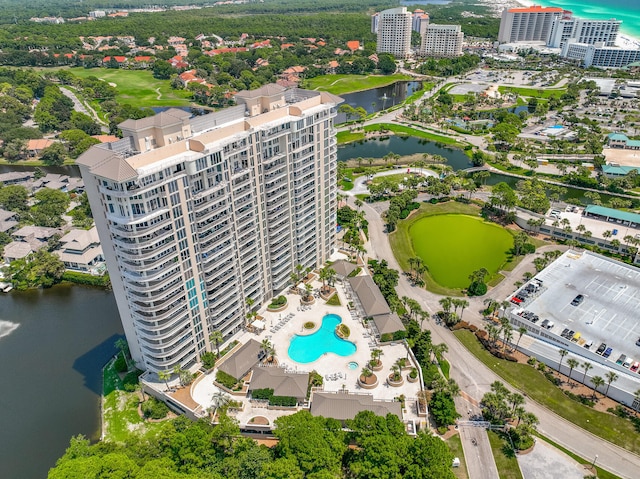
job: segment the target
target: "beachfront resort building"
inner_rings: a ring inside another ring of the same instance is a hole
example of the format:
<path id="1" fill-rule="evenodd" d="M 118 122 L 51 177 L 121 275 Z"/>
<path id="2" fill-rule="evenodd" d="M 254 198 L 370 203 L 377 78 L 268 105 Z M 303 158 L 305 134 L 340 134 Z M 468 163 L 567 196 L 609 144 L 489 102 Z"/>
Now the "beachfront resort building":
<path id="1" fill-rule="evenodd" d="M 614 47 L 620 27 L 622 22 L 616 19 L 604 20 L 595 20 L 572 17 L 571 12 L 565 12 L 561 15 L 558 15 L 553 21 L 550 34 L 546 45 L 553 48 L 561 48 L 571 39 L 578 43 L 590 44 L 603 43 L 605 46 Z"/>
<path id="2" fill-rule="evenodd" d="M 412 15 L 405 6 L 396 8 L 385 10 L 376 14 L 377 20 L 372 19 L 372 31 L 376 23 L 377 41 L 377 53 L 389 53 L 398 58 L 407 58 L 411 50 Z"/>
<path id="3" fill-rule="evenodd" d="M 574 61 L 585 68 L 593 67 L 610 68 L 621 68 L 640 60 L 640 49 L 636 49 L 613 47 L 607 46 L 602 43 L 594 44 L 578 43 L 571 39 L 562 47 L 561 57 Z"/>
<path id="4" fill-rule="evenodd" d="M 563 13 L 563 9 L 555 7 L 543 7 L 535 5 L 530 7 L 516 8 L 505 9 L 502 14 L 498 37 L 499 43 L 534 42 L 547 42 L 552 26 L 553 21 L 558 15 Z"/>
<path id="5" fill-rule="evenodd" d="M 461 25 L 439 25 L 431 24 L 428 25 L 422 38 L 420 52 L 421 56 L 438 57 L 453 57 L 462 55 L 462 47 L 464 38 L 464 34 L 461 30 Z"/>
<path id="6" fill-rule="evenodd" d="M 176 366 L 189 370 L 197 366 L 201 354 L 212 349 L 209 337 L 213 331 L 220 331 L 225 340 L 242 330 L 251 308 L 255 309 L 287 287 L 294 266 L 315 267 L 326 261 L 335 246 L 336 200 L 336 142 L 333 121 L 340 98 L 328 93 L 284 88 L 273 84 L 235 94 L 237 106 L 195 118 L 185 111 L 173 109 L 139 120 L 127 120 L 119 125 L 124 137 L 116 142 L 95 145 L 77 159 L 86 187 L 131 353 L 139 368 L 155 372 L 171 370 Z"/>

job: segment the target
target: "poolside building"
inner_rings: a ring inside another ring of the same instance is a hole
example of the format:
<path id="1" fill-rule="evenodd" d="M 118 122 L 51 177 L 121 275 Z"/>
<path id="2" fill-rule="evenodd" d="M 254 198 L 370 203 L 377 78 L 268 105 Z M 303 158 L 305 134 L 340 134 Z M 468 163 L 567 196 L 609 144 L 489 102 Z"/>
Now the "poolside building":
<path id="1" fill-rule="evenodd" d="M 359 412 L 366 411 L 371 411 L 377 415 L 385 417 L 388 414 L 396 415 L 400 420 L 403 420 L 401 403 L 397 401 L 381 400 L 375 400 L 371 394 L 354 394 L 346 392 L 326 392 L 314 392 L 311 398 L 311 406 L 310 411 L 312 415 L 332 418 L 340 421 L 344 421 L 354 419 Z"/>
<path id="2" fill-rule="evenodd" d="M 392 334 L 397 331 L 404 330 L 404 325 L 396 313 L 392 312 L 378 287 L 374 282 L 371 276 L 367 275 L 362 275 L 347 279 L 347 283 L 353 294 L 354 303 L 364 317 L 372 319 L 379 335 Z"/>
<path id="3" fill-rule="evenodd" d="M 88 194 L 131 354 L 140 368 L 157 373 L 175 368 L 196 369 L 202 353 L 211 350 L 210 333 L 220 330 L 225 340 L 242 330 L 248 313 L 286 288 L 295 265 L 314 268 L 326 261 L 335 248 L 336 200 L 336 142 L 333 121 L 341 98 L 328 93 L 284 88 L 273 84 L 235 94 L 237 105 L 198 118 L 175 108 L 141 120 L 127 120 L 119 125 L 123 139 L 94 146 L 77 159 Z"/>

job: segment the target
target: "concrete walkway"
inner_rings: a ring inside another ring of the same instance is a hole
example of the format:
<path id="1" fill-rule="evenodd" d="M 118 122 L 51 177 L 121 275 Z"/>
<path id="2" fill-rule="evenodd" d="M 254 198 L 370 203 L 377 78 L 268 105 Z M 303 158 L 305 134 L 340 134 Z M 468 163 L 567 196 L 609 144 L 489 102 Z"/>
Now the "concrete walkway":
<path id="1" fill-rule="evenodd" d="M 536 438 L 536 444 L 534 448 L 530 453 L 517 455 L 517 460 L 521 470 L 524 479 L 582 479 L 591 473 L 583 465 L 579 464 L 569 456 L 563 453 L 554 447 L 539 438 Z"/>

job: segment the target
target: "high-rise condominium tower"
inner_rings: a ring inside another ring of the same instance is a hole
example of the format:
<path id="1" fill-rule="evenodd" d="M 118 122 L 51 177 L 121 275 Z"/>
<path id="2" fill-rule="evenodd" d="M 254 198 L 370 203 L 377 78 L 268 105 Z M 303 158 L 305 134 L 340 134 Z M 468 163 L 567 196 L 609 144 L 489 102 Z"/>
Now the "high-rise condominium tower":
<path id="1" fill-rule="evenodd" d="M 249 308 L 247 298 L 254 309 L 285 288 L 296 265 L 313 268 L 326 260 L 334 248 L 336 215 L 336 142 L 333 121 L 340 98 L 330 94 L 268 85 L 256 90 L 237 93 L 237 106 L 196 118 L 176 108 L 142 120 L 128 120 L 119 125 L 124 137 L 118 142 L 94 146 L 78 159 L 109 270 L 118 308 L 133 358 L 140 368 L 155 372 L 196 366 L 202 353 L 213 348 L 208 337 L 216 329 L 226 338 L 243 328 Z"/>
<path id="2" fill-rule="evenodd" d="M 399 58 L 405 58 L 409 55 L 411 46 L 412 16 L 411 12 L 407 11 L 406 6 L 382 11 L 377 14 L 377 53 L 390 53 Z"/>

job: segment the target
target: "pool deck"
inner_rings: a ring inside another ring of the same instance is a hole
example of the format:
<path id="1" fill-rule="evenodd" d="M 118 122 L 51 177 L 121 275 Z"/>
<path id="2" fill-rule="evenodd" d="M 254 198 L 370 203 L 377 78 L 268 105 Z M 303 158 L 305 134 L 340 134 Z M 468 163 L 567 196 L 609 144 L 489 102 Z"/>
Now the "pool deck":
<path id="1" fill-rule="evenodd" d="M 341 284 L 337 282 L 336 287 L 342 306 L 329 306 L 320 298 L 316 298 L 314 304 L 301 311 L 301 296 L 294 294 L 286 294 L 288 305 L 286 310 L 276 313 L 261 310 L 260 314 L 264 319 L 266 329 L 260 333 L 245 332 L 235 339 L 244 344 L 251 339 L 261 342 L 265 338 L 270 340 L 276 351 L 275 356 L 280 366 L 293 371 L 304 372 L 317 371 L 324 379 L 323 391 L 339 391 L 344 389 L 350 392 L 372 394 L 375 399 L 392 400 L 401 395 L 407 397 L 407 407 L 404 419 L 418 419 L 417 412 L 413 406 L 420 387 L 419 383 L 410 383 L 405 379 L 410 369 L 403 370 L 404 384 L 399 387 L 391 387 L 386 382 L 392 366 L 398 358 L 407 358 L 407 350 L 403 343 L 390 344 L 382 346 L 377 345 L 370 330 L 362 323 L 356 313 L 350 311 L 346 306 L 349 301 Z M 356 344 L 356 352 L 348 356 L 342 357 L 332 353 L 327 353 L 314 362 L 303 364 L 293 361 L 288 355 L 290 340 L 298 333 L 304 334 L 304 322 L 312 321 L 319 325 L 325 314 L 338 314 L 350 329 L 351 333 L 348 339 Z M 383 370 L 376 372 L 379 384 L 373 390 L 366 390 L 359 387 L 357 381 L 362 369 L 371 358 L 371 351 L 378 348 L 384 352 L 382 356 Z M 250 419 L 256 416 L 266 417 L 272 423 L 277 417 L 294 413 L 295 411 L 273 410 L 253 405 L 248 399 L 235 395 L 234 400 L 243 400 L 244 404 L 243 410 L 234 415 L 241 425 L 249 424 Z M 215 370 L 199 381 L 192 389 L 192 398 L 204 408 L 211 406 L 211 396 L 220 390 L 213 384 Z M 276 331 L 270 332 L 278 323 L 290 313 L 294 315 Z M 356 369 L 349 369 L 348 364 L 353 361 L 359 363 Z M 312 281 L 315 290 L 323 285 L 318 281 Z M 331 375 L 341 375 L 336 379 L 331 379 Z"/>

